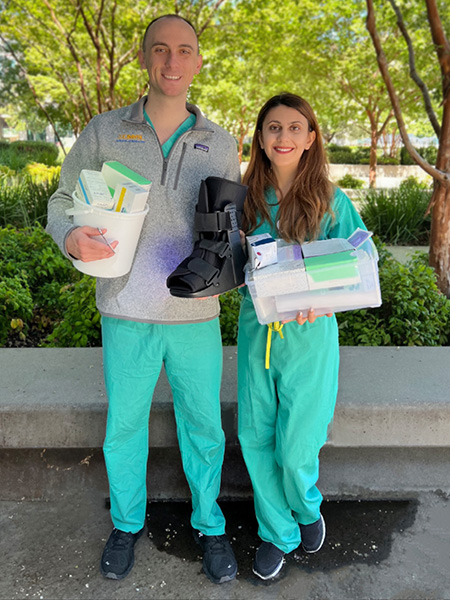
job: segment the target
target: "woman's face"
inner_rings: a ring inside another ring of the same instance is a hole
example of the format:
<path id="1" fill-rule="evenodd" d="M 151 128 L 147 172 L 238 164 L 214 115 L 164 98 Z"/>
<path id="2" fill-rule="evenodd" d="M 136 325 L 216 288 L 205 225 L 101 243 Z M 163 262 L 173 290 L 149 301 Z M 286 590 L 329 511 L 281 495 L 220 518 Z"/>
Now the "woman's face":
<path id="1" fill-rule="evenodd" d="M 260 145 L 266 154 L 271 163 L 272 167 L 279 171 L 290 170 L 296 169 L 304 151 L 309 149 L 314 142 L 316 135 L 314 131 L 309 131 L 309 127 L 307 119 L 301 113 L 295 109 L 284 105 L 279 105 L 269 111 L 263 123 L 262 130 L 260 134 Z"/>

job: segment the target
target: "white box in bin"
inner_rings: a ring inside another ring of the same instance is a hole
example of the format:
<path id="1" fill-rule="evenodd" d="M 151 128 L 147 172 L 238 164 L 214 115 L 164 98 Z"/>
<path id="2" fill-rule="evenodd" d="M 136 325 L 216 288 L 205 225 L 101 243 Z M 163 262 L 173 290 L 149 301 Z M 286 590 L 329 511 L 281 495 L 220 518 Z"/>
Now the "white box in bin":
<path id="1" fill-rule="evenodd" d="M 263 234 L 259 234 L 246 237 L 250 268 L 259 269 L 270 265 L 277 262 L 277 243 L 270 234 L 265 233 Z"/>
<path id="2" fill-rule="evenodd" d="M 300 311 L 306 314 L 310 308 L 314 308 L 316 316 L 320 316 L 329 313 L 372 307 L 381 306 L 381 297 L 378 274 L 378 254 L 375 246 L 369 238 L 357 249 L 353 251 L 356 258 L 355 267 L 358 274 L 357 280 L 349 278 L 349 285 L 336 285 L 336 282 L 345 283 L 345 278 L 341 280 L 335 278 L 328 287 L 324 281 L 320 289 L 310 289 L 303 260 L 281 261 L 274 265 L 260 269 L 246 272 L 246 282 L 253 300 L 258 320 L 262 324 L 291 319 Z M 280 260 L 280 250 L 277 258 Z"/>

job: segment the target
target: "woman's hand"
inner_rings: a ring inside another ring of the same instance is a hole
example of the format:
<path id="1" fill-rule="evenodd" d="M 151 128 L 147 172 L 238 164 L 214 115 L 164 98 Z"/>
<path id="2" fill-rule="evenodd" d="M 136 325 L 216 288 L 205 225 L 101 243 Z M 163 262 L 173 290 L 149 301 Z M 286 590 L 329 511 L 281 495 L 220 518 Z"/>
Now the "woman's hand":
<path id="1" fill-rule="evenodd" d="M 296 321 L 299 325 L 303 325 L 305 322 L 314 323 L 317 317 L 316 316 L 313 308 L 311 308 L 308 312 L 307 316 L 303 316 L 303 312 L 301 310 L 294 319 L 290 319 L 288 320 L 282 321 L 282 325 L 283 324 L 293 321 Z M 328 314 L 322 316 L 332 317 L 334 313 L 326 313 Z"/>

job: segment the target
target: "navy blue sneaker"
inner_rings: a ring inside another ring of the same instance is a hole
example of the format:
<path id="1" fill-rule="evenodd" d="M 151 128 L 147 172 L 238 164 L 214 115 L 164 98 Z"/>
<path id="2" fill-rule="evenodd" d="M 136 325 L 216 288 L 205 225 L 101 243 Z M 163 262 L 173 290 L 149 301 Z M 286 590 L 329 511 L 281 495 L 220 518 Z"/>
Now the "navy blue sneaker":
<path id="1" fill-rule="evenodd" d="M 134 534 L 130 532 L 125 532 L 114 528 L 111 533 L 104 549 L 101 560 L 100 569 L 102 575 L 110 579 L 120 580 L 126 577 L 131 570 L 134 564 L 134 546 L 136 542 L 141 536 L 145 528 Z"/>
<path id="2" fill-rule="evenodd" d="M 204 534 L 197 530 L 193 531 L 195 541 L 199 544 L 203 551 L 203 569 L 208 578 L 214 583 L 218 584 L 233 580 L 236 576 L 237 572 L 237 564 L 233 551 L 226 535 L 209 536 Z"/>
<path id="3" fill-rule="evenodd" d="M 264 580 L 270 579 L 275 577 L 279 574 L 285 563 L 285 558 L 284 560 L 285 553 L 273 544 L 269 542 L 262 542 L 262 543 L 257 550 L 253 564 L 253 573 Z"/>
<path id="4" fill-rule="evenodd" d="M 299 525 L 301 534 L 302 546 L 305 552 L 310 553 L 314 553 L 320 550 L 324 542 L 326 534 L 326 529 L 324 520 L 322 514 L 317 521 L 309 525 Z"/>

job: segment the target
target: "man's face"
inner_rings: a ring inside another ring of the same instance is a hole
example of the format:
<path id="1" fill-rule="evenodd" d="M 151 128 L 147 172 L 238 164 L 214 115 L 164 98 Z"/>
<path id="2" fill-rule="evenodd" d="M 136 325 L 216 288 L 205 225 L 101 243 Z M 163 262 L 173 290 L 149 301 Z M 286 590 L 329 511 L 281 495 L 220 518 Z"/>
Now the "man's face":
<path id="1" fill-rule="evenodd" d="M 145 44 L 145 52 L 139 51 L 139 59 L 141 67 L 147 70 L 149 78 L 151 92 L 161 95 L 170 97 L 185 96 L 195 74 L 199 73 L 202 63 L 202 58 L 198 53 L 198 47 L 195 33 L 189 25 L 180 19 L 172 18 L 162 18 L 151 26 L 147 33 Z"/>

